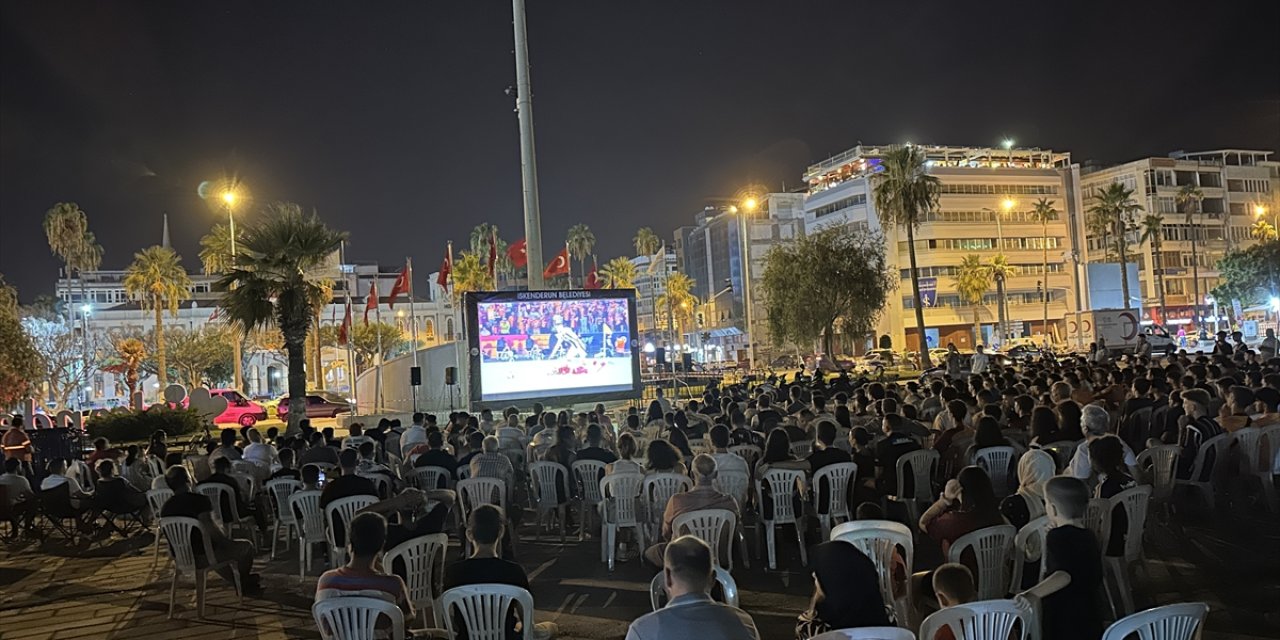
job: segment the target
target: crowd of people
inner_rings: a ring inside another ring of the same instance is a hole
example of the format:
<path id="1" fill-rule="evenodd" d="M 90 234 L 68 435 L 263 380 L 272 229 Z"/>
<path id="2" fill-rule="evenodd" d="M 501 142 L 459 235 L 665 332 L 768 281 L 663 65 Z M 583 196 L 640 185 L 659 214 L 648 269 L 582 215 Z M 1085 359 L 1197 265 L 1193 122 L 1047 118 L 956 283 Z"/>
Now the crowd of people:
<path id="1" fill-rule="evenodd" d="M 749 520 L 770 519 L 778 500 L 792 500 L 814 580 L 810 605 L 796 615 L 795 638 L 803 640 L 833 629 L 892 625 L 914 627 L 929 613 L 976 600 L 976 567 L 966 561 L 909 567 L 895 554 L 892 593 L 883 594 L 875 563 L 852 544 L 820 540 L 812 523 L 830 512 L 831 487 L 813 478 L 831 464 L 856 463 L 843 505 L 854 520 L 903 520 L 916 531 L 917 547 L 933 544 L 944 560 L 952 544 L 970 532 L 1005 523 L 1019 528 L 1044 515 L 1050 525 L 1044 540 L 1045 577 L 1030 571 L 1022 586 L 1042 600 L 1042 638 L 1099 638 L 1105 617 L 1097 598 L 1104 580 L 1103 557 L 1123 554 L 1124 510 L 1115 512 L 1107 549 L 1084 521 L 1088 503 L 1152 481 L 1153 470 L 1137 464 L 1143 450 L 1172 444 L 1179 455 L 1176 477 L 1208 484 L 1244 509 L 1266 500 L 1266 491 L 1238 479 L 1261 468 L 1267 483 L 1280 469 L 1280 441 L 1252 450 L 1215 437 L 1280 424 L 1280 359 L 1224 342 L 1213 354 L 1140 355 L 1114 359 L 1071 357 L 986 365 L 981 371 L 893 383 L 800 373 L 708 387 L 702 397 L 680 405 L 659 394 L 648 406 L 611 414 L 602 404 L 583 412 L 509 409 L 448 415 L 415 414 L 410 425 L 383 418 L 376 426 L 351 425 L 342 439 L 331 428 L 313 429 L 305 419 L 293 433 L 225 430 L 197 456 L 167 451 L 162 433 L 146 447 L 121 450 L 100 439 L 88 459 L 91 479 L 54 460 L 39 484 L 40 491 L 65 490 L 82 526 L 105 514 L 133 513 L 148 524 L 154 516 L 188 516 L 206 522 L 218 560 L 231 560 L 247 592 L 262 588 L 252 567 L 259 552 L 252 540 L 232 539 L 212 524 L 213 508 L 250 517 L 263 533 L 275 509 L 264 491 L 251 496 L 233 466 L 244 460 L 260 482 L 287 477 L 321 493 L 322 506 L 344 497 L 366 495 L 377 500 L 339 528 L 349 560 L 319 577 L 317 600 L 352 591 L 378 592 L 401 606 L 406 618 L 425 625 L 424 612 L 412 610 L 403 579 L 376 563 L 377 555 L 418 536 L 451 531 L 459 498 L 443 476 L 436 486 L 413 486 L 414 471 L 432 467 L 502 480 L 507 510 L 488 504 L 470 509 L 464 530 L 470 554 L 445 568 L 444 587 L 501 583 L 529 589 L 529 577 L 518 561 L 518 530 L 532 501 L 528 463 L 556 461 L 567 471 L 579 460 L 604 463 L 603 475 L 682 474 L 691 486 L 642 516 L 657 535 L 644 541 L 623 534 L 618 560 L 646 562 L 660 572 L 669 603 L 631 623 L 628 638 L 759 638 L 749 611 L 713 601 L 715 551 L 729 555 Z M 31 526 L 30 443 L 22 444 L 20 419 L 5 433 L 5 473 L 0 476 L 14 519 Z M 680 514 L 719 508 L 734 513 L 737 528 L 713 544 L 673 530 Z M 793 496 L 775 496 L 767 484 L 745 501 L 723 489 L 721 475 L 744 474 L 757 483 L 773 468 L 802 472 Z M 921 449 L 937 451 L 938 466 L 927 487 L 915 487 L 915 473 L 899 477 L 898 460 Z M 980 451 L 994 447 L 1014 448 L 1006 474 L 973 464 Z M 565 477 L 554 495 L 536 497 L 566 505 L 588 493 L 574 477 Z M 224 483 L 234 504 L 215 505 L 192 488 L 200 483 Z M 164 487 L 175 492 L 158 515 L 149 512 L 144 490 Z M 898 499 L 922 493 L 937 497 L 914 518 Z M 598 532 L 593 518 L 566 517 L 568 526 Z M 892 601 L 908 593 L 913 606 L 905 615 Z M 538 623 L 535 638 L 555 635 L 554 624 Z M 617 512 L 607 500 L 598 516 L 609 522 Z M 509 631 L 516 634 L 523 618 L 512 616 Z M 743 455 L 741 445 L 753 445 L 755 455 Z"/>

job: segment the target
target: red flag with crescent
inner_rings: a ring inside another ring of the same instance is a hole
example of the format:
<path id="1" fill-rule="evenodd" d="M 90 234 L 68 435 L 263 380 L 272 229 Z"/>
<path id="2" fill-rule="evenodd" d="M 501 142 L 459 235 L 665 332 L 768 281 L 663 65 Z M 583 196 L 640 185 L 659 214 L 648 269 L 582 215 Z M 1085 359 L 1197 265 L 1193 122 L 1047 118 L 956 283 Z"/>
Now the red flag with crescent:
<path id="1" fill-rule="evenodd" d="M 525 267 L 528 261 L 527 254 L 527 246 L 525 238 L 511 244 L 507 249 L 507 253 L 512 262 L 513 267 L 518 268 Z"/>
<path id="2" fill-rule="evenodd" d="M 569 263 L 568 248 L 560 250 L 547 266 L 543 273 L 544 278 L 548 278 L 560 275 L 567 275 L 569 272 Z"/>
<path id="3" fill-rule="evenodd" d="M 394 303 L 397 296 L 408 294 L 409 290 L 409 270 L 407 264 L 399 273 L 397 278 L 394 282 L 389 294 L 388 304 L 390 308 L 394 308 Z"/>

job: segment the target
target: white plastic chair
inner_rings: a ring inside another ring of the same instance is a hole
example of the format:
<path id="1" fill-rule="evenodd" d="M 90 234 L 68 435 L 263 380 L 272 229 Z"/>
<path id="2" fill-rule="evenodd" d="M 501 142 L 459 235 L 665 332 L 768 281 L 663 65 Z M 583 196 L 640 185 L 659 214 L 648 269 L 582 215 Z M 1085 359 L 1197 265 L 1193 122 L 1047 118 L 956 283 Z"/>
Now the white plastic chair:
<path id="1" fill-rule="evenodd" d="M 719 470 L 714 484 L 718 490 L 734 498 L 738 505 L 740 511 L 745 512 L 749 497 L 751 483 L 749 473 L 738 470 Z"/>
<path id="2" fill-rule="evenodd" d="M 1017 531 L 1013 544 L 1014 557 L 1012 561 L 1011 574 L 1010 593 L 1018 593 L 1024 590 L 1023 584 L 1025 568 L 1027 563 L 1038 562 L 1037 582 L 1045 577 L 1045 541 L 1049 528 L 1049 522 L 1047 516 L 1039 516 Z"/>
<path id="3" fill-rule="evenodd" d="M 377 502 L 375 496 L 361 495 L 336 499 L 324 508 L 324 524 L 326 535 L 326 541 L 329 546 L 331 567 L 336 568 L 346 564 L 346 543 L 349 538 L 347 529 L 349 524 L 357 512 Z M 343 544 L 337 544 L 336 527 L 341 527 L 343 532 Z"/>
<path id="4" fill-rule="evenodd" d="M 1224 459 L 1233 437 L 1231 433 L 1222 433 L 1203 442 L 1198 448 L 1189 479 L 1177 479 L 1175 485 L 1189 487 L 1200 494 L 1211 512 L 1215 510 L 1215 491 L 1212 480 L 1212 476 L 1217 466 L 1224 463 Z M 1209 452 L 1213 452 L 1212 462 L 1209 461 Z"/>
<path id="5" fill-rule="evenodd" d="M 903 503 L 907 507 L 910 522 L 918 522 L 921 513 L 920 504 L 931 504 L 933 500 L 932 478 L 936 475 L 940 455 L 935 449 L 921 449 L 906 453 L 899 457 L 896 463 L 897 495 L 889 498 Z M 905 491 L 908 469 L 910 469 L 914 484 L 912 495 L 907 495 Z"/>
<path id="6" fill-rule="evenodd" d="M 589 514 L 597 512 L 602 499 L 600 492 L 600 479 L 604 477 L 606 463 L 595 460 L 580 460 L 572 463 L 571 468 L 576 483 L 578 487 L 579 517 L 580 530 L 579 541 L 585 540 L 590 518 Z"/>
<path id="7" fill-rule="evenodd" d="M 1233 433 L 1241 459 L 1240 472 L 1241 477 L 1251 482 L 1257 481 L 1263 490 L 1264 506 L 1269 510 L 1275 509 L 1276 490 L 1273 478 L 1273 462 L 1277 446 L 1280 446 L 1280 425 L 1270 425 L 1265 427 L 1249 427 L 1238 430 Z"/>
<path id="8" fill-rule="evenodd" d="M 327 543 L 326 536 L 325 516 L 320 507 L 321 490 L 304 490 L 293 493 L 288 499 L 289 511 L 294 515 L 299 537 L 299 577 L 301 582 L 305 577 L 305 573 L 311 564 L 315 544 Z"/>
<path id="9" fill-rule="evenodd" d="M 403 614 L 396 604 L 377 597 L 359 596 L 341 596 L 322 599 L 315 602 L 312 607 L 313 617 L 323 640 L 372 640 L 378 636 L 377 623 L 381 617 L 386 616 L 391 621 L 391 639 L 398 640 L 404 637 L 405 626 Z"/>
<path id="10" fill-rule="evenodd" d="M 389 477 L 382 473 L 357 473 L 356 475 L 370 480 L 375 485 L 375 490 L 380 499 L 384 499 L 391 496 L 391 481 Z"/>
<path id="11" fill-rule="evenodd" d="M 827 539 L 836 520 L 846 521 L 850 519 L 850 514 L 848 510 L 848 493 L 850 484 L 857 473 L 857 464 L 852 462 L 827 465 L 813 475 L 813 489 L 815 501 L 819 498 L 824 479 L 828 488 L 828 498 L 825 515 L 819 511 L 818 518 L 822 528 L 822 538 Z"/>
<path id="12" fill-rule="evenodd" d="M 1125 615 L 1132 612 L 1134 608 L 1129 573 L 1132 564 L 1143 561 L 1143 538 L 1152 488 L 1147 485 L 1141 485 L 1120 492 L 1102 503 L 1099 542 L 1104 555 L 1104 567 L 1114 582 L 1116 591 L 1112 592 L 1109 584 L 1106 588 L 1113 610 L 1118 599 L 1122 607 L 1116 611 L 1117 615 Z M 1110 544 L 1115 507 L 1123 507 L 1126 517 L 1126 532 L 1122 556 L 1109 556 L 1105 554 Z"/>
<path id="13" fill-rule="evenodd" d="M 729 452 L 741 456 L 747 463 L 748 469 L 753 469 L 762 455 L 762 451 L 759 447 L 749 444 L 742 444 L 729 447 Z"/>
<path id="14" fill-rule="evenodd" d="M 461 479 L 456 486 L 458 511 L 459 519 L 464 525 L 468 522 L 470 514 L 476 507 L 487 504 L 496 505 L 506 511 L 506 484 L 502 479 L 490 477 Z M 469 556 L 470 550 L 470 542 L 463 534 L 464 556 Z"/>
<path id="15" fill-rule="evenodd" d="M 907 577 L 913 574 L 914 546 L 912 533 L 906 525 L 890 520 L 861 520 L 840 524 L 830 533 L 830 541 L 838 540 L 852 544 L 870 558 L 876 566 L 883 601 L 893 603 L 898 620 L 908 620 L 911 612 L 910 601 L 910 588 L 906 589 L 906 596 L 900 601 L 894 599 L 893 571 L 893 558 L 896 549 L 901 548 Z"/>
<path id="16" fill-rule="evenodd" d="M 243 593 L 239 575 L 235 568 L 235 559 L 229 559 L 218 561 L 213 551 L 211 534 L 198 519 L 186 517 L 166 517 L 160 519 L 159 527 L 168 542 L 171 555 L 174 562 L 174 571 L 171 583 L 169 612 L 168 617 L 172 620 L 176 599 L 176 589 L 180 575 L 187 574 L 193 575 L 195 581 L 198 618 L 204 619 L 205 595 L 208 571 L 226 566 L 231 568 L 236 594 L 241 597 Z M 192 544 L 192 534 L 196 531 L 200 531 L 206 567 L 200 567 L 197 563 L 195 550 Z"/>
<path id="17" fill-rule="evenodd" d="M 702 509 L 682 513 L 675 518 L 672 524 L 673 538 L 688 533 L 706 542 L 711 549 L 714 566 L 722 566 L 731 571 L 733 567 L 732 545 L 737 524 L 737 518 L 733 512 L 725 509 Z M 727 564 L 721 564 L 721 539 L 727 540 L 729 548 L 723 549 L 723 553 L 728 559 Z"/>
<path id="18" fill-rule="evenodd" d="M 292 539 L 298 526 L 292 511 L 289 507 L 289 497 L 294 493 L 301 490 L 303 485 L 300 481 L 287 478 L 280 478 L 266 482 L 265 486 L 275 507 L 275 523 L 272 529 L 272 542 L 271 559 L 275 559 L 281 526 L 285 529 L 287 545 Z"/>
<path id="19" fill-rule="evenodd" d="M 757 502 L 761 509 L 761 524 L 765 529 L 769 569 L 776 569 L 775 527 L 787 524 L 794 525 L 803 566 L 807 566 L 807 550 L 804 541 L 800 514 L 796 513 L 792 499 L 795 494 L 800 491 L 799 484 L 803 482 L 805 474 L 801 470 L 778 469 L 768 469 L 756 484 Z M 773 511 L 773 519 L 766 519 L 763 510 L 763 486 L 767 482 L 772 499 Z"/>
<path id="20" fill-rule="evenodd" d="M 1153 498 L 1158 501 L 1167 502 L 1171 497 L 1175 484 L 1177 464 L 1181 454 L 1181 448 L 1176 445 L 1162 445 L 1145 449 L 1136 457 L 1136 464 L 1139 474 L 1143 476 L 1143 481 L 1153 485 Z"/>
<path id="21" fill-rule="evenodd" d="M 251 461 L 245 460 L 236 460 L 231 462 L 231 471 L 233 475 L 240 474 L 255 478 L 259 477 L 263 474 L 264 469 Z"/>
<path id="22" fill-rule="evenodd" d="M 916 640 L 916 635 L 909 630 L 899 627 L 863 627 L 830 631 L 811 638 L 808 640 Z"/>
<path id="23" fill-rule="evenodd" d="M 726 569 L 714 565 L 713 570 L 716 581 L 721 587 L 723 603 L 733 607 L 738 607 L 739 603 L 738 591 L 736 582 Z M 658 572 L 650 582 L 650 594 L 652 610 L 656 611 L 665 606 L 667 594 L 664 581 L 665 572 Z"/>
<path id="24" fill-rule="evenodd" d="M 601 562 L 607 562 L 610 571 L 614 570 L 617 532 L 619 528 L 632 528 L 635 532 L 640 549 L 645 548 L 645 524 L 638 513 L 644 476 L 637 474 L 621 473 L 608 475 L 600 481 L 600 492 L 603 500 L 604 516 L 602 520 L 601 549 Z"/>
<path id="25" fill-rule="evenodd" d="M 1029 604 L 1022 600 L 1008 600 L 1000 599 L 972 602 L 967 604 L 945 608 L 927 617 L 920 626 L 919 637 L 925 639 L 935 638 L 939 630 L 945 626 L 950 628 L 955 638 L 967 640 L 1026 640 L 1031 636 L 1034 617 Z M 1013 635 L 1015 626 L 1019 628 L 1017 635 Z"/>
<path id="26" fill-rule="evenodd" d="M 538 515 L 538 530 L 541 535 L 546 517 L 551 514 L 558 514 L 560 525 L 560 542 L 564 542 L 568 503 L 571 493 L 569 484 L 570 472 L 561 464 L 548 461 L 540 461 L 529 464 L 529 474 L 533 490 L 532 495 Z M 562 504 L 557 501 L 559 491 L 565 496 L 566 502 Z"/>
<path id="27" fill-rule="evenodd" d="M 1014 447 L 1008 446 L 979 448 L 974 454 L 974 464 L 984 470 L 990 478 L 996 497 L 1006 497 L 1010 492 L 1010 472 L 1015 456 L 1016 451 Z"/>
<path id="28" fill-rule="evenodd" d="M 415 467 L 410 475 L 408 482 L 413 486 L 426 491 L 441 488 L 439 482 L 442 477 L 445 481 L 445 488 L 452 487 L 452 482 L 453 474 L 443 467 L 431 466 L 426 466 L 422 467 Z"/>
<path id="29" fill-rule="evenodd" d="M 1079 445 L 1079 441 L 1064 440 L 1040 445 L 1039 448 L 1051 454 L 1054 458 L 1057 471 L 1060 473 L 1066 468 Z"/>
<path id="30" fill-rule="evenodd" d="M 524 640 L 533 640 L 533 615 L 534 605 L 532 595 L 526 590 L 513 586 L 498 584 L 477 584 L 450 589 L 441 596 L 441 609 L 447 630 L 452 638 L 458 637 L 458 633 L 465 630 L 467 637 L 473 640 L 501 640 L 505 638 L 509 610 L 515 604 L 521 609 L 522 635 Z M 458 611 L 463 628 L 458 628 L 453 615 L 454 610 Z"/>
<path id="31" fill-rule="evenodd" d="M 675 473 L 653 473 L 645 476 L 642 487 L 642 495 L 646 502 L 651 538 L 656 539 L 660 537 L 659 529 L 667 504 L 671 497 L 678 493 L 691 490 L 693 485 L 692 480 L 686 475 Z"/>
<path id="32" fill-rule="evenodd" d="M 812 452 L 813 444 L 813 440 L 802 440 L 790 443 L 789 448 L 790 454 L 794 457 L 798 459 L 806 458 Z"/>
<path id="33" fill-rule="evenodd" d="M 395 573 L 403 578 L 407 587 L 409 599 L 416 611 L 425 611 L 429 609 L 433 612 L 436 628 L 444 624 L 441 618 L 439 598 L 443 581 L 444 562 L 448 543 L 448 534 L 439 533 L 416 537 L 396 546 L 382 556 L 381 561 L 383 572 L 388 574 Z M 404 573 L 395 572 L 397 560 L 404 562 Z"/>
<path id="34" fill-rule="evenodd" d="M 206 496 L 212 502 L 212 520 L 230 535 L 234 527 L 247 527 L 250 537 L 256 540 L 257 531 L 255 521 L 251 515 L 243 515 L 239 513 L 239 508 L 234 493 L 231 488 L 223 484 L 214 482 L 196 484 L 195 491 L 200 494 Z M 223 504 L 228 505 L 231 516 L 231 522 L 226 522 L 222 510 Z"/>
<path id="35" fill-rule="evenodd" d="M 1012 548 L 1018 530 L 1011 525 L 998 525 L 977 530 L 959 537 L 950 547 L 947 560 L 951 562 L 960 562 L 964 551 L 972 549 L 976 557 L 978 571 L 975 575 L 977 597 L 986 600 L 998 598 L 1006 594 L 1010 583 Z"/>
<path id="36" fill-rule="evenodd" d="M 1114 622 L 1104 633 L 1102 640 L 1124 640 L 1134 634 L 1141 640 L 1197 640 L 1200 636 L 1201 627 L 1209 609 L 1206 603 L 1180 603 L 1157 607 L 1133 614 Z"/>
<path id="37" fill-rule="evenodd" d="M 155 518 L 159 518 L 164 505 L 169 498 L 173 497 L 174 493 L 171 489 L 154 489 L 146 491 L 146 496 L 148 503 Z M 153 569 L 158 563 L 161 539 L 161 533 L 157 519 L 153 558 Z"/>
<path id="38" fill-rule="evenodd" d="M 1259 450 L 1259 459 L 1253 470 L 1256 475 L 1262 483 L 1265 497 L 1269 508 L 1280 512 L 1280 495 L 1278 495 L 1274 475 L 1276 460 L 1280 458 L 1280 424 L 1274 424 L 1262 428 L 1263 434 L 1263 440 L 1268 446 L 1265 457 Z"/>

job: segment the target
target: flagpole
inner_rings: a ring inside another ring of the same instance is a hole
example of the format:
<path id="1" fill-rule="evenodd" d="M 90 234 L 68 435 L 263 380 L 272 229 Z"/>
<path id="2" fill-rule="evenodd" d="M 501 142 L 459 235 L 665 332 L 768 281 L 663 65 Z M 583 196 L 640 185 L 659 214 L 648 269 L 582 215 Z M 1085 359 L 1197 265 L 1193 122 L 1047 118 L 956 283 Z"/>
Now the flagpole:
<path id="1" fill-rule="evenodd" d="M 359 415 L 359 395 L 358 390 L 356 364 L 354 356 L 353 343 L 351 334 L 353 327 L 347 325 L 347 342 L 346 346 L 349 377 L 349 385 L 352 399 L 355 406 L 355 414 Z M 348 286 L 344 286 L 345 300 L 344 318 L 343 322 L 346 326 L 350 315 L 351 297 L 352 286 L 344 273 L 344 280 Z M 340 269 L 345 268 L 345 239 L 340 244 Z M 358 288 L 358 276 L 352 268 L 351 275 L 355 276 L 355 284 Z"/>
<path id="2" fill-rule="evenodd" d="M 452 299 L 452 291 L 456 291 L 453 269 L 454 259 L 452 242 L 451 240 L 447 242 L 447 250 L 450 267 L 448 278 L 449 287 L 446 291 L 453 305 L 453 315 L 456 322 L 454 340 L 455 364 L 455 371 L 461 371 L 461 351 L 466 348 L 465 345 L 459 346 L 458 342 L 461 342 L 465 334 L 465 314 L 461 308 L 461 305 Z M 454 409 L 453 399 L 454 389 L 450 384 L 448 390 L 450 405 L 450 412 Z M 455 377 L 455 385 L 459 382 Z"/>
<path id="3" fill-rule="evenodd" d="M 408 287 L 410 311 L 411 323 L 411 336 L 413 353 L 414 367 L 416 368 L 420 366 L 419 362 L 418 321 L 416 313 L 416 301 L 414 297 L 413 278 L 413 270 L 411 257 L 406 257 L 406 267 L 408 275 Z M 411 390 L 412 394 L 414 413 L 418 412 L 418 401 L 417 386 L 412 386 Z"/>
<path id="4" fill-rule="evenodd" d="M 380 300 L 377 295 L 376 289 L 377 275 L 375 275 L 374 287 L 371 292 L 375 306 L 375 322 L 378 326 L 375 329 L 377 337 L 377 361 L 375 373 L 375 399 L 374 410 L 376 414 L 384 404 L 382 391 L 383 385 L 383 358 L 384 354 L 383 349 L 381 325 L 380 304 Z"/>

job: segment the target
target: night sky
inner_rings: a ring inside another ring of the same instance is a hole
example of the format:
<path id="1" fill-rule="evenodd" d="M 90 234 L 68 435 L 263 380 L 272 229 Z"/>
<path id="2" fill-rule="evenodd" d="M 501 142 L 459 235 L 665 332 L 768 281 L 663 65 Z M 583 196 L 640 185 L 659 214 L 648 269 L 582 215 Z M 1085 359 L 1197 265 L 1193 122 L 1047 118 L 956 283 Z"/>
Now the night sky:
<path id="1" fill-rule="evenodd" d="M 549 257 L 569 226 L 584 221 L 596 231 L 600 260 L 630 253 L 635 228 L 649 225 L 666 238 L 711 199 L 753 182 L 794 190 L 806 165 L 864 141 L 986 145 L 1010 135 L 1018 144 L 1070 151 L 1076 161 L 1120 161 L 1182 149 L 1280 149 L 1280 2 L 1217 2 L 821 2 L 529 0 L 528 14 L 545 249 Z M 123 269 L 137 249 L 160 241 L 161 213 L 169 213 L 174 244 L 191 270 L 198 270 L 197 241 L 220 216 L 196 195 L 200 182 L 237 174 L 259 202 L 290 200 L 315 209 L 330 226 L 351 232 L 350 259 L 396 263 L 411 254 L 421 273 L 438 267 L 447 239 L 465 246 L 472 225 L 494 222 L 508 241 L 523 237 L 517 122 L 504 88 L 515 84 L 510 4 L 499 0 L 391 2 L 3 2 L 0 14 L 0 271 L 25 300 L 51 290 L 59 262 L 49 253 L 40 224 L 46 210 L 57 201 L 75 201 L 84 209 L 106 253 L 103 268 Z"/>

